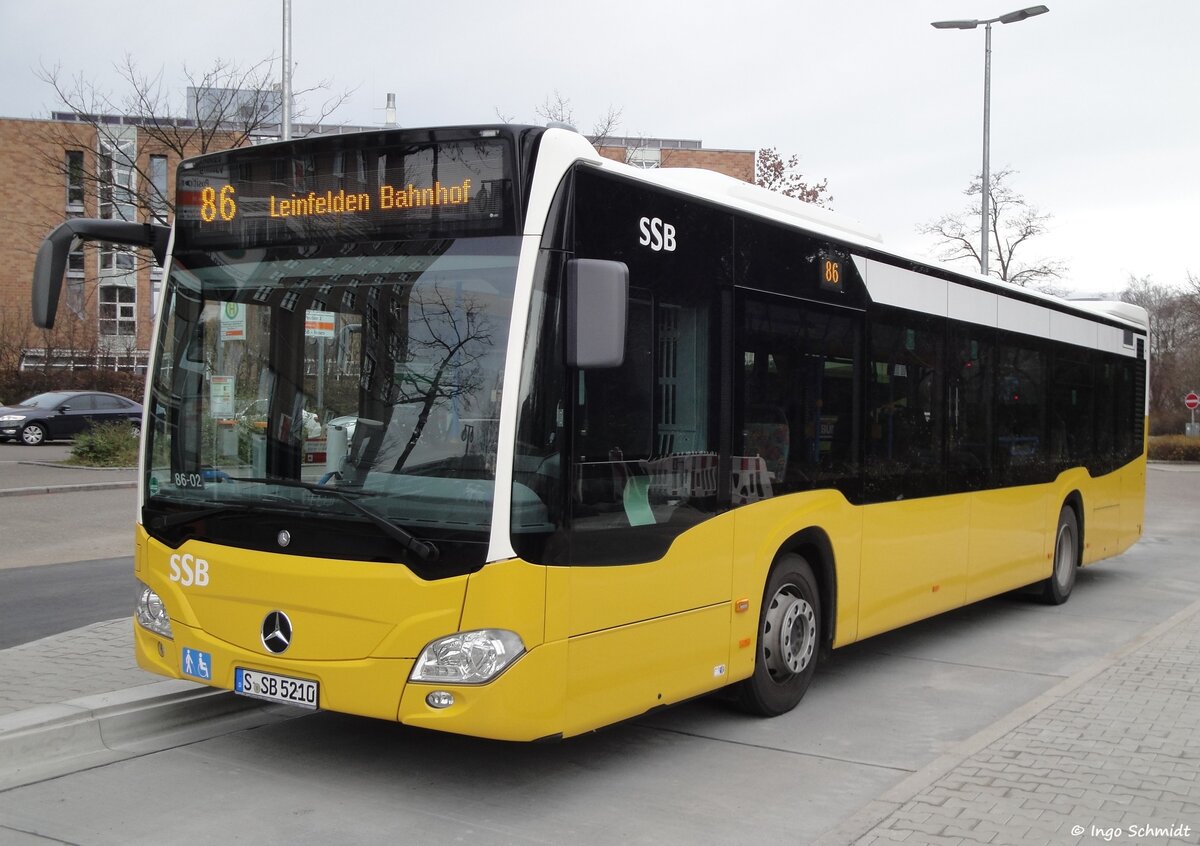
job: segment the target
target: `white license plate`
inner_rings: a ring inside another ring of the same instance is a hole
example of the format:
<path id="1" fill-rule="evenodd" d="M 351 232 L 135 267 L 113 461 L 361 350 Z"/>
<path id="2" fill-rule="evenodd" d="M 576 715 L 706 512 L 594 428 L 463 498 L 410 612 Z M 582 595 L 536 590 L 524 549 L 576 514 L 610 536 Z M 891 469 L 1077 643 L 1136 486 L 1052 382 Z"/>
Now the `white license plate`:
<path id="1" fill-rule="evenodd" d="M 318 708 L 318 682 L 309 680 L 299 679 L 242 668 L 235 668 L 235 693 L 271 701 L 312 709 Z"/>

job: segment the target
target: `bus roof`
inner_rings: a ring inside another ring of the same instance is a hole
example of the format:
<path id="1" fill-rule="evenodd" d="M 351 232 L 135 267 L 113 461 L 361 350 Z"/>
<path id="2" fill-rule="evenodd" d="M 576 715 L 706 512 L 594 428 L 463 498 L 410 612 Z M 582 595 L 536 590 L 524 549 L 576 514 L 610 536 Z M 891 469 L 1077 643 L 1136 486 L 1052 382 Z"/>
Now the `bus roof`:
<path id="1" fill-rule="evenodd" d="M 956 281 L 991 290 L 1002 296 L 1036 300 L 1053 307 L 1115 321 L 1146 332 L 1149 324 L 1147 312 L 1141 307 L 1120 301 L 1064 298 L 949 266 L 935 259 L 902 253 L 885 245 L 881 235 L 856 219 L 769 190 L 718 172 L 695 168 L 671 168 L 641 169 L 596 156 L 597 162 L 603 169 L 617 171 L 634 178 L 786 224 L 797 226 L 874 254 L 882 254 L 925 268 L 930 268 Z"/>

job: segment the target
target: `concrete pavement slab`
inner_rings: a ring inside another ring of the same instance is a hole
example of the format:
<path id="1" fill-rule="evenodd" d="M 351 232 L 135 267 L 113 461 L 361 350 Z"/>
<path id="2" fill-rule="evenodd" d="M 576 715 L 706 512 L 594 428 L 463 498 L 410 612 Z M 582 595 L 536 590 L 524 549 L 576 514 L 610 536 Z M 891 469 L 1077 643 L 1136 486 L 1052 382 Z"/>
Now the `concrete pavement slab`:
<path id="1" fill-rule="evenodd" d="M 119 489 L 85 490 L 56 488 L 39 496 L 16 496 L 0 499 L 0 536 L 5 541 L 0 547 L 0 569 L 130 556 L 134 550 L 134 523 L 137 506 L 136 490 L 130 485 Z"/>
<path id="2" fill-rule="evenodd" d="M 127 618 L 101 623 L 0 651 L 0 790 L 90 766 L 119 760 L 229 730 L 256 726 L 297 715 L 298 709 L 278 707 L 185 681 L 163 680 L 138 668 L 133 656 L 132 621 Z"/>
<path id="3" fill-rule="evenodd" d="M 92 468 L 67 465 L 59 462 L 25 461 L 6 461 L 0 467 L 0 497 L 42 494 L 66 490 L 100 490 L 136 487 L 137 468 Z"/>

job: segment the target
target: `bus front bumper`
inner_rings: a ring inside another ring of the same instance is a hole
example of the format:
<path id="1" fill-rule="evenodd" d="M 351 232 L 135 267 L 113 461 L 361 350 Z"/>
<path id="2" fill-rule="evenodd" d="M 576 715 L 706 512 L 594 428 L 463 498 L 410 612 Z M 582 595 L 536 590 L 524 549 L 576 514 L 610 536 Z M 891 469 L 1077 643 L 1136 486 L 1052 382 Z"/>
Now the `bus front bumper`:
<path id="1" fill-rule="evenodd" d="M 415 659 L 376 658 L 342 661 L 289 660 L 238 649 L 199 630 L 172 619 L 173 639 L 162 637 L 133 622 L 136 658 L 140 667 L 160 675 L 235 691 L 238 670 L 270 675 L 303 683 L 316 682 L 316 708 L 399 722 L 405 725 L 498 740 L 529 741 L 562 735 L 566 643 L 561 641 L 534 647 L 487 684 L 453 685 L 408 682 Z"/>

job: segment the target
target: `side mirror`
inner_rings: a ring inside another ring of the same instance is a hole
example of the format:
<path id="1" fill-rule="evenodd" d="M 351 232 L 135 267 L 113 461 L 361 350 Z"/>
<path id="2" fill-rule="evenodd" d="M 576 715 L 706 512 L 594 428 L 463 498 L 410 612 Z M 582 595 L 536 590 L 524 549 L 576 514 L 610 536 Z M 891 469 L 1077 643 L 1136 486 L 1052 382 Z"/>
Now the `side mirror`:
<path id="1" fill-rule="evenodd" d="M 566 365 L 581 369 L 614 368 L 622 365 L 624 358 L 628 302 L 628 267 L 622 262 L 592 259 L 574 259 L 567 262 L 566 293 Z"/>
<path id="2" fill-rule="evenodd" d="M 61 405 L 57 410 L 57 414 L 64 414 L 70 410 L 71 406 L 69 405 Z"/>
<path id="3" fill-rule="evenodd" d="M 64 274 L 72 241 L 77 238 L 84 241 L 92 240 L 150 248 L 160 266 L 165 264 L 170 233 L 170 227 L 157 224 L 142 224 L 118 220 L 77 218 L 66 221 L 55 228 L 44 240 L 37 253 L 32 289 L 32 315 L 35 325 L 41 328 L 53 328 Z"/>

